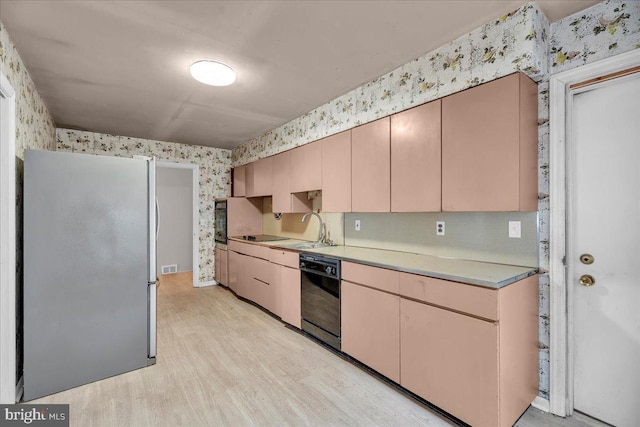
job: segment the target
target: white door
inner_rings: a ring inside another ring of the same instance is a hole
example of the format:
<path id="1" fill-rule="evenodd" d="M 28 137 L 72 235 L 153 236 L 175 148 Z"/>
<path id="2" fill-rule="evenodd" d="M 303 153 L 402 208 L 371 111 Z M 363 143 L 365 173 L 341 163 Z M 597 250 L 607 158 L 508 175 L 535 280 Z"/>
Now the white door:
<path id="1" fill-rule="evenodd" d="M 568 285 L 573 305 L 573 325 L 574 409 L 616 426 L 640 426 L 640 73 L 586 89 L 574 95 L 570 127 L 571 135 L 568 170 Z M 591 286 L 587 286 L 591 276 L 596 282 Z M 589 264 L 589 255 L 593 256 L 593 263 Z"/>

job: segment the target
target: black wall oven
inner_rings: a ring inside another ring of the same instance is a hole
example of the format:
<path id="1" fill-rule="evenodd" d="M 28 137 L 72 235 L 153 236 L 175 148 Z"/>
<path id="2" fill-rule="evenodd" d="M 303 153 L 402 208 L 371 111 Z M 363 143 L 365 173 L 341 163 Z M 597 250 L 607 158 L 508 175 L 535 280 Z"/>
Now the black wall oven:
<path id="1" fill-rule="evenodd" d="M 216 200 L 214 203 L 214 212 L 215 216 L 214 229 L 214 234 L 215 242 L 223 245 L 227 244 L 227 200 Z"/>
<path id="2" fill-rule="evenodd" d="M 300 257 L 301 283 L 301 304 L 302 330 L 340 351 L 341 345 L 340 292 L 340 260 L 315 255 L 302 253 Z"/>

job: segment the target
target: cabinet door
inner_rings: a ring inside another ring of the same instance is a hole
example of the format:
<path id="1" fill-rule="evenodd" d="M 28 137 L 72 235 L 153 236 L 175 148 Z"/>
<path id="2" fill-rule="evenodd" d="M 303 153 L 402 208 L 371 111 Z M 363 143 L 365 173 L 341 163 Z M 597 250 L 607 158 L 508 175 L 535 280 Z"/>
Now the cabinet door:
<path id="1" fill-rule="evenodd" d="M 282 278 L 281 269 L 285 267 L 278 264 L 272 262 L 270 265 L 270 284 L 272 288 L 274 296 L 274 300 L 272 313 L 273 313 L 279 317 L 282 317 L 281 302 L 281 286 Z"/>
<path id="2" fill-rule="evenodd" d="M 238 166 L 233 169 L 233 196 L 238 197 L 244 197 L 246 194 L 246 166 Z"/>
<path id="3" fill-rule="evenodd" d="M 228 283 L 228 251 L 224 250 L 220 250 L 220 265 L 219 263 L 220 273 L 218 282 L 224 284 L 222 285 L 227 285 Z"/>
<path id="4" fill-rule="evenodd" d="M 280 266 L 281 278 L 279 293 L 280 291 L 280 308 L 282 320 L 298 328 L 301 328 L 301 281 L 300 270 L 288 267 Z"/>
<path id="5" fill-rule="evenodd" d="M 442 100 L 442 211 L 503 211 L 536 210 L 537 183 L 532 178 L 532 170 L 537 168 L 537 154 L 533 152 L 537 145 L 537 130 L 533 127 L 537 109 L 535 82 L 518 73 L 448 96 Z"/>
<path id="6" fill-rule="evenodd" d="M 498 399 L 498 324 L 481 320 L 402 298 L 400 304 L 401 322 L 400 326 L 401 358 L 400 384 L 406 388 L 473 426 L 499 426 Z"/>
<path id="7" fill-rule="evenodd" d="M 400 297 L 347 282 L 342 281 L 341 292 L 341 326 L 342 336 L 341 349 L 345 352 L 387 377 L 396 382 L 400 382 Z"/>
<path id="8" fill-rule="evenodd" d="M 268 196 L 272 195 L 272 163 L 273 159 L 270 157 L 268 158 L 260 159 L 253 163 L 252 177 L 252 192 L 249 196 Z"/>
<path id="9" fill-rule="evenodd" d="M 244 277 L 248 264 L 246 260 L 248 257 L 233 251 L 230 251 L 228 255 L 229 269 L 228 276 L 228 284 L 229 288 L 239 295 L 247 293 L 243 290 L 246 279 Z"/>
<path id="10" fill-rule="evenodd" d="M 290 151 L 290 187 L 291 193 L 314 191 L 322 189 L 322 180 L 321 161 L 322 157 L 320 140 L 316 142 L 305 144 Z"/>
<path id="11" fill-rule="evenodd" d="M 233 237 L 251 234 L 262 234 L 262 209 L 263 205 L 261 199 L 234 198 L 227 198 L 227 236 Z"/>
<path id="12" fill-rule="evenodd" d="M 290 176 L 289 163 L 290 151 L 273 156 L 272 173 L 273 180 L 272 181 L 273 188 L 272 189 L 272 211 L 282 213 L 291 213 L 291 194 L 289 186 L 289 178 Z"/>
<path id="13" fill-rule="evenodd" d="M 352 160 L 351 155 L 351 131 L 349 130 L 323 139 L 321 140 L 322 152 L 322 210 L 325 212 L 351 212 L 351 164 Z"/>
<path id="14" fill-rule="evenodd" d="M 215 248 L 214 253 L 214 279 L 216 282 L 221 283 L 221 256 L 220 254 L 221 250 L 217 248 Z"/>
<path id="15" fill-rule="evenodd" d="M 352 129 L 352 212 L 390 212 L 390 118 L 386 117 Z"/>
<path id="16" fill-rule="evenodd" d="M 228 286 L 228 251 L 216 248 L 214 253 L 215 259 L 215 275 L 214 279 L 220 284 Z"/>
<path id="17" fill-rule="evenodd" d="M 402 112 L 391 116 L 391 212 L 436 212 L 441 210 L 441 101 L 437 100 Z"/>

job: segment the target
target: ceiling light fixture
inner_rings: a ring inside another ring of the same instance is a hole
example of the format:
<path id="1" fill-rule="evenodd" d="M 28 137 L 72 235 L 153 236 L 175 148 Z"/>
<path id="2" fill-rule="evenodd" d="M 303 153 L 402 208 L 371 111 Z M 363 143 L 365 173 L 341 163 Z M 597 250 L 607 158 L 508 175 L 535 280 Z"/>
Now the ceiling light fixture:
<path id="1" fill-rule="evenodd" d="M 197 80 L 205 84 L 215 86 L 227 86 L 232 84 L 236 78 L 236 72 L 230 67 L 223 63 L 211 60 L 201 60 L 192 64 L 190 68 L 191 75 Z"/>

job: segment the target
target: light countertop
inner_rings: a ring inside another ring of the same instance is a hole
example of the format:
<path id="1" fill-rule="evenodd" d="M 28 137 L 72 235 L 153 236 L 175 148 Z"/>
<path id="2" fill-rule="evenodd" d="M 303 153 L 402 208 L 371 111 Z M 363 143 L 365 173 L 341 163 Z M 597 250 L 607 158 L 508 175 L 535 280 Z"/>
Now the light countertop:
<path id="1" fill-rule="evenodd" d="M 240 239 L 233 239 L 244 243 L 248 243 L 332 257 L 347 261 L 442 279 L 497 289 L 523 279 L 536 273 L 536 268 L 450 258 L 396 251 L 348 246 L 333 246 L 301 250 L 288 248 L 287 245 L 303 242 L 293 239 L 279 241 L 258 243 L 245 241 Z"/>

